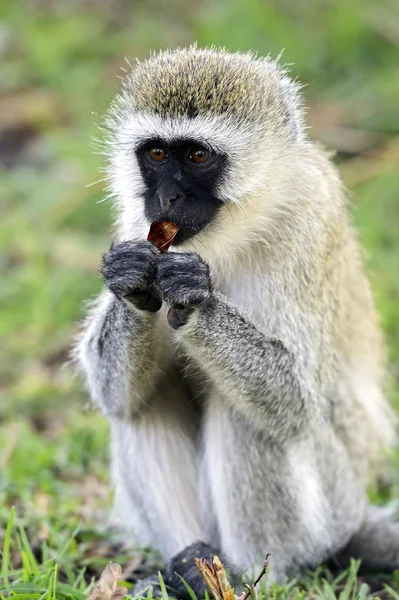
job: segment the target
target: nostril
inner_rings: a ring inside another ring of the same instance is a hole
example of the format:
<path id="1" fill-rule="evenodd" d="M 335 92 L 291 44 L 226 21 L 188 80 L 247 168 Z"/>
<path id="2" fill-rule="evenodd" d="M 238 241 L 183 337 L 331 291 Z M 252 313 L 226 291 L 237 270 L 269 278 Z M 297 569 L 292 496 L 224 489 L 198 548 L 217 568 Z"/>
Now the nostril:
<path id="1" fill-rule="evenodd" d="M 168 210 L 175 201 L 179 199 L 180 196 L 179 193 L 171 194 L 164 194 L 158 193 L 158 197 L 160 202 L 160 204 L 163 210 Z"/>

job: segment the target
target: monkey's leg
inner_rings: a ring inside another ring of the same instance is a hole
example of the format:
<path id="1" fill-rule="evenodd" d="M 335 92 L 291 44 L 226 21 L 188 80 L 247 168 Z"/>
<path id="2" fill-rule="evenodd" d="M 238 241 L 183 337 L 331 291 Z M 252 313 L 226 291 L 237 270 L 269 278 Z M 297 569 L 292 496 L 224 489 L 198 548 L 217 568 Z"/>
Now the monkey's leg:
<path id="1" fill-rule="evenodd" d="M 345 566 L 349 564 L 351 558 L 360 558 L 362 562 L 361 566 L 366 569 L 390 572 L 399 568 L 399 523 L 387 508 L 370 506 L 367 511 L 365 519 L 359 531 L 353 535 L 346 547 L 335 555 L 334 563 L 336 559 L 340 565 Z"/>
<path id="2" fill-rule="evenodd" d="M 209 502 L 216 514 L 221 541 L 221 547 L 231 562 L 249 570 L 248 577 L 252 575 L 252 570 L 258 570 L 267 552 L 272 553 L 271 568 L 271 576 L 273 580 L 283 578 L 289 565 L 289 558 L 285 554 L 285 546 L 290 536 L 290 531 L 297 527 L 300 536 L 300 525 L 295 516 L 294 495 L 288 484 L 288 473 L 280 452 L 275 448 L 267 449 L 262 442 L 262 437 L 238 419 L 236 422 L 221 398 L 213 396 L 207 411 L 204 434 L 203 468 L 208 478 Z"/>
<path id="3" fill-rule="evenodd" d="M 141 415 L 131 420 L 111 419 L 112 465 L 115 490 L 115 508 L 124 525 L 133 531 L 141 545 L 157 548 L 165 559 L 169 559 L 185 547 L 204 537 L 199 515 L 197 489 L 197 446 L 196 435 L 198 417 L 175 377 L 166 377 L 156 388 L 149 407 L 143 410 Z"/>
<path id="4" fill-rule="evenodd" d="M 210 398 L 204 426 L 204 469 L 208 476 L 209 504 L 216 515 L 220 537 L 220 547 L 232 563 L 249 570 L 248 577 L 259 570 L 267 552 L 271 554 L 269 580 L 281 581 L 307 567 L 315 567 L 331 553 L 343 546 L 360 525 L 364 515 L 366 501 L 362 487 L 354 484 L 340 466 L 345 459 L 345 450 L 330 428 L 321 429 L 319 438 L 309 435 L 301 439 L 280 441 L 269 435 L 266 427 L 264 431 L 257 430 L 237 412 L 231 410 L 226 399 L 216 394 Z M 329 472 L 326 476 L 323 470 L 324 463 Z"/>

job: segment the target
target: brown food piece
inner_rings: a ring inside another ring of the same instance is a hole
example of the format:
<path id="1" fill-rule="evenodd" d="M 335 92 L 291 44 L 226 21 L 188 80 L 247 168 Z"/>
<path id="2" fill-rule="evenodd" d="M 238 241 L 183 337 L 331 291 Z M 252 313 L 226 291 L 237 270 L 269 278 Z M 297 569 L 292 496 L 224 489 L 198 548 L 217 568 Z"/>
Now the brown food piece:
<path id="1" fill-rule="evenodd" d="M 153 222 L 150 229 L 147 240 L 151 242 L 162 252 L 166 252 L 172 243 L 179 229 L 174 223 L 167 221 L 161 222 Z"/>

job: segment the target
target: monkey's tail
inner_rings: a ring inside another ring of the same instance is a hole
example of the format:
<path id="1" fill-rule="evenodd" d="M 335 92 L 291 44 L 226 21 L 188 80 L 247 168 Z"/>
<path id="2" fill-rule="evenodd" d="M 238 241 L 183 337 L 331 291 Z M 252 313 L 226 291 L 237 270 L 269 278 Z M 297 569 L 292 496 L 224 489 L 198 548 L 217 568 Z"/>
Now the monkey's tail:
<path id="1" fill-rule="evenodd" d="M 399 523 L 397 518 L 395 518 L 395 511 L 386 507 L 381 507 L 369 506 L 365 519 L 360 529 L 350 540 L 346 547 L 334 557 L 340 565 L 345 566 L 349 564 L 351 558 L 358 558 L 362 561 L 361 565 L 363 569 L 390 572 L 399 568 Z"/>

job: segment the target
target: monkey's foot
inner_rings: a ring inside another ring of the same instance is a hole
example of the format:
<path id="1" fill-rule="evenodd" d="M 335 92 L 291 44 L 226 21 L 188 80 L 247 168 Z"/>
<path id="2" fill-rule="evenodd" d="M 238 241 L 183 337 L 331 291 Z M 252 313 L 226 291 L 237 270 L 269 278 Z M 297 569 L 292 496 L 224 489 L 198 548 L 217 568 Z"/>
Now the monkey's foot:
<path id="1" fill-rule="evenodd" d="M 179 600 L 189 600 L 190 598 L 182 579 L 191 587 L 198 599 L 205 597 L 206 584 L 196 565 L 195 559 L 204 558 L 211 562 L 215 555 L 220 555 L 220 551 L 202 542 L 196 542 L 186 548 L 170 560 L 166 568 L 161 574 L 166 587 L 171 596 Z M 151 585 L 153 588 L 152 597 L 163 597 L 158 575 L 155 574 L 137 582 L 132 591 L 134 595 L 144 595 L 145 598 Z M 237 569 L 229 566 L 230 576 L 232 583 L 239 579 L 240 575 Z"/>

